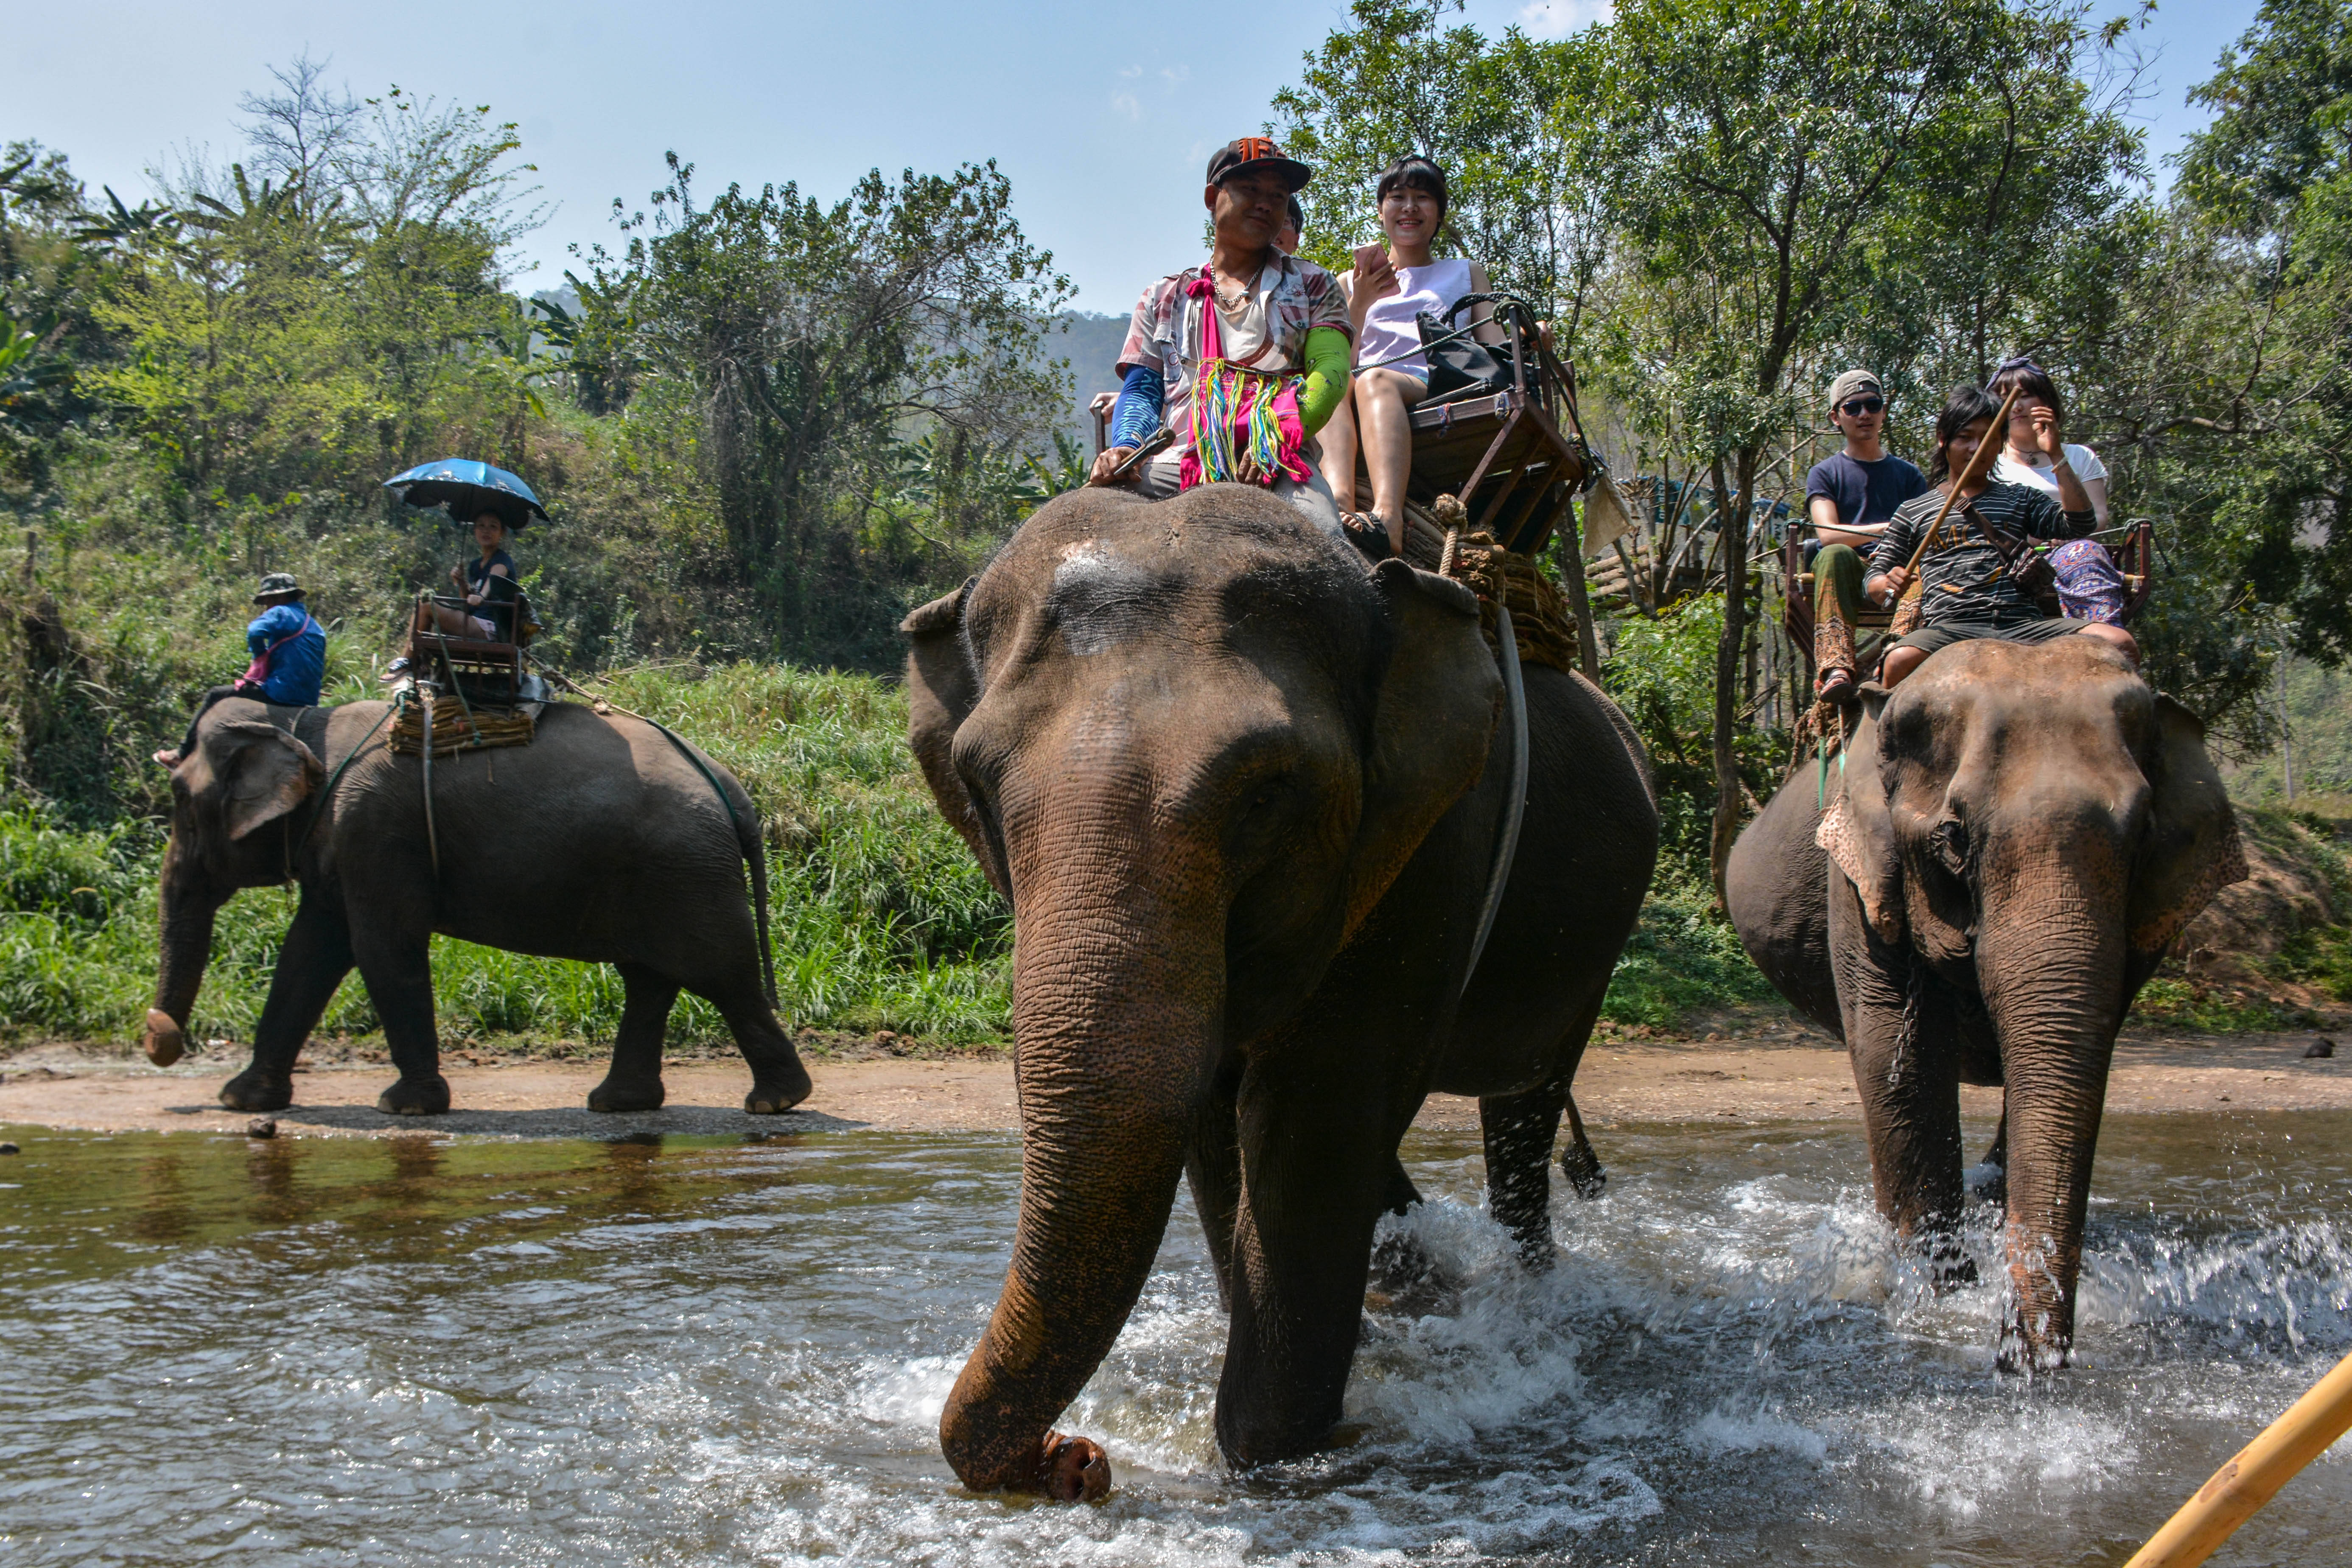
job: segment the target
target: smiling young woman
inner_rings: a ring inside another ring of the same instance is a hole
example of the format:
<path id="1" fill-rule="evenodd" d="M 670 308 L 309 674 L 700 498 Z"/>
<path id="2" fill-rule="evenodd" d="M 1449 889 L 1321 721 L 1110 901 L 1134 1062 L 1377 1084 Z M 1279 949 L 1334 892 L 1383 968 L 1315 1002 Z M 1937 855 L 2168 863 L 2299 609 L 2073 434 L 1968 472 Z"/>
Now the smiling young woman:
<path id="1" fill-rule="evenodd" d="M 1430 368 L 1422 350 L 1417 316 L 1443 312 L 1459 298 L 1489 289 L 1486 272 L 1477 262 L 1433 254 L 1448 205 L 1445 174 L 1427 158 L 1406 155 L 1384 170 L 1376 186 L 1379 219 L 1387 245 L 1359 247 L 1353 274 L 1343 279 L 1357 344 L 1352 392 L 1323 433 L 1323 472 L 1343 513 L 1355 513 L 1359 449 L 1370 481 L 1369 513 L 1360 522 L 1387 531 L 1392 552 L 1402 551 L 1402 504 L 1412 449 L 1408 410 L 1427 396 Z M 1483 303 L 1470 312 L 1477 339 L 1493 345 L 1505 341 Z"/>

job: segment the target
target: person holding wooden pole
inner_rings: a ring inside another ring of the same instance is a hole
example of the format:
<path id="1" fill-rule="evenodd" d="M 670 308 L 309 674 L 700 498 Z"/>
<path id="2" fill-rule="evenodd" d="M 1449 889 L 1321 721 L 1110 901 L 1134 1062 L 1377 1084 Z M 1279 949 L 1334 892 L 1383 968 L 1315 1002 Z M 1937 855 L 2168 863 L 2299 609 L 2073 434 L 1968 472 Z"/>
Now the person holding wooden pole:
<path id="1" fill-rule="evenodd" d="M 1955 389 L 1938 417 L 1929 475 L 1936 487 L 1900 507 L 1873 553 L 1864 592 L 1882 604 L 1894 603 L 1916 578 L 1920 624 L 1890 645 L 1882 658 L 1879 679 L 1891 689 L 1938 649 L 1960 641 L 1989 638 L 2021 643 L 2041 643 L 2073 635 L 2089 636 L 2112 647 L 2137 668 L 2137 644 L 2122 626 L 2058 617 L 2043 607 L 2032 574 L 2032 540 L 2074 540 L 2090 535 L 2096 523 L 2089 499 L 2066 462 L 2055 412 L 2043 405 L 2034 412 L 2035 439 L 2053 460 L 2058 497 L 2024 486 L 1991 482 L 1988 477 L 2007 407 L 1976 386 Z"/>

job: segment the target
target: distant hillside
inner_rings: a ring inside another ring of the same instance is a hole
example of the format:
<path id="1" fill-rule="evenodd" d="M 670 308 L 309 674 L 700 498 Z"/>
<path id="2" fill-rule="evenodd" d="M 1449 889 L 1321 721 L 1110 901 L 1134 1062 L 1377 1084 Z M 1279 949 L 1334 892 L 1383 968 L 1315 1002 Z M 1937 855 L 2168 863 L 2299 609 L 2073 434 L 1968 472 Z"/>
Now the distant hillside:
<path id="1" fill-rule="evenodd" d="M 1087 405 L 1099 392 L 1118 390 L 1115 364 L 1129 325 L 1129 317 L 1069 311 L 1058 318 L 1060 329 L 1049 338 L 1048 352 L 1054 358 L 1068 360 L 1075 384 L 1073 401 L 1063 427 L 1091 449 L 1094 427 Z"/>

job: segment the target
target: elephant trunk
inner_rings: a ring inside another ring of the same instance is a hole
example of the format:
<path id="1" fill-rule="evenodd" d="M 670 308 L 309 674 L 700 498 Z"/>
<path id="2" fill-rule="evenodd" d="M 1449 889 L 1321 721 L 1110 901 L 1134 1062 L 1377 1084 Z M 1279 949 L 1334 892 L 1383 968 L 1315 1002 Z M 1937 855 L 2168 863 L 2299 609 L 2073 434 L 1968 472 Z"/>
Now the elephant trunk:
<path id="1" fill-rule="evenodd" d="M 2091 1174 L 2125 984 L 2125 858 L 2112 831 L 2074 834 L 2065 852 L 2047 854 L 1988 877 L 1977 951 L 1978 976 L 2003 1056 L 2008 1163 L 2004 1241 L 2011 1301 L 2000 1352 L 2004 1366 L 2049 1369 L 2064 1363 L 2074 1338 L 2075 1300 Z"/>
<path id="2" fill-rule="evenodd" d="M 1025 887 L 1016 867 L 1017 930 L 1013 1012 L 1024 1150 L 1020 1213 L 1012 1264 L 987 1330 L 950 1394 L 940 1422 L 942 1448 L 960 1478 L 973 1489 L 1036 1489 L 1051 1423 L 1077 1394 L 1116 1341 L 1146 1282 L 1171 1209 L 1190 1126 L 1206 1087 L 1223 1009 L 1223 909 L 1180 911 L 1150 889 L 1159 872 L 1108 876 L 1075 896 L 1045 881 Z"/>
<path id="3" fill-rule="evenodd" d="M 176 840 L 167 857 L 162 879 L 159 976 L 153 1005 L 147 1013 L 142 1044 L 151 1062 L 168 1067 L 184 1054 L 185 1030 L 208 963 L 215 915 L 225 898 L 215 893 L 196 871 Z"/>

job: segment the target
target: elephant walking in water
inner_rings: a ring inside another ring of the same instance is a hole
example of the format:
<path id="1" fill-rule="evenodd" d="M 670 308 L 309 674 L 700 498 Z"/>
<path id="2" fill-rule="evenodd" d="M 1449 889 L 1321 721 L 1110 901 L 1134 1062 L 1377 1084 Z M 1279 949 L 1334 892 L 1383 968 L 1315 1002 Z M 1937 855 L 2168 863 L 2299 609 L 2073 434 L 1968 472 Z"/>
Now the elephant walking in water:
<path id="1" fill-rule="evenodd" d="M 1864 686 L 1864 713 L 1841 756 L 1822 770 L 1801 765 L 1734 847 L 1726 884 L 1728 910 L 1746 948 L 1784 997 L 1846 1041 L 1858 1081 L 1879 1211 L 1926 1251 L 1947 1283 L 1968 1274 L 1955 1238 L 1964 1202 L 1958 1084 L 2005 1087 L 2006 1250 L 2011 1300 L 2000 1358 L 2011 1368 L 2063 1365 L 2072 1342 L 2087 1196 L 2114 1040 L 2125 1015 L 2177 934 L 2219 889 L 2246 874 L 2231 808 L 2194 716 L 2143 682 L 2116 653 L 2071 637 L 2041 647 L 1976 641 L 1941 651 L 1893 693 Z"/>
<path id="2" fill-rule="evenodd" d="M 1535 666 L 1525 670 L 1528 746 L 1524 820 L 1484 958 L 1469 970 L 1514 775 L 1505 687 L 1466 587 L 1391 560 L 1376 570 L 1262 491 L 1221 483 L 1156 503 L 1098 489 L 1066 494 L 1037 511 L 980 578 L 909 616 L 911 741 L 935 796 L 1016 911 L 1013 1011 L 1024 1171 L 1013 1258 L 996 1309 L 942 1413 L 942 1447 L 966 1484 L 1092 1496 L 1108 1483 L 1097 1446 L 1048 1430 L 1114 1343 L 1149 1274 L 1181 1176 L 1189 1180 L 1231 1321 L 1214 1425 L 1223 1453 L 1244 1466 L 1311 1450 L 1339 1419 L 1378 1218 L 1416 1199 L 1396 1151 L 1429 1091 L 1481 1096 L 1492 1212 L 1548 1259 L 1549 1159 L 1574 1072 L 1654 868 L 1657 821 L 1641 748 L 1612 703 L 1581 679 Z"/>
<path id="3" fill-rule="evenodd" d="M 724 1016 L 753 1072 L 747 1110 L 781 1112 L 806 1097 L 811 1083 L 763 989 L 764 870 L 751 804 L 731 774 L 705 760 L 730 804 L 662 732 L 637 720 L 606 720 L 582 705 L 549 704 L 530 745 L 436 757 L 432 773 L 434 849 L 427 836 L 421 758 L 392 753 L 381 727 L 388 705 L 379 701 L 285 710 L 238 698 L 214 706 L 173 773 L 173 826 L 163 872 L 160 980 L 145 1037 L 151 1058 L 174 1060 L 206 966 L 216 910 L 238 889 L 296 882 L 300 895 L 254 1037 L 252 1064 L 224 1085 L 219 1099 L 233 1110 L 270 1110 L 290 1104 L 295 1058 L 351 969 L 360 970 L 400 1077 L 378 1100 L 385 1112 L 433 1115 L 449 1109 L 449 1086 L 440 1074 L 428 948 L 435 932 L 513 952 L 616 964 L 626 991 L 609 1076 L 588 1097 L 592 1110 L 644 1110 L 662 1104 L 661 1052 L 667 1018 L 681 987 L 708 998 Z M 745 898 L 748 859 L 759 919 Z"/>

